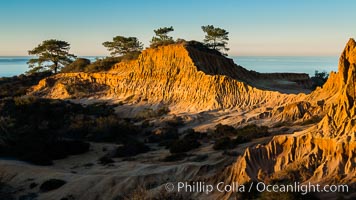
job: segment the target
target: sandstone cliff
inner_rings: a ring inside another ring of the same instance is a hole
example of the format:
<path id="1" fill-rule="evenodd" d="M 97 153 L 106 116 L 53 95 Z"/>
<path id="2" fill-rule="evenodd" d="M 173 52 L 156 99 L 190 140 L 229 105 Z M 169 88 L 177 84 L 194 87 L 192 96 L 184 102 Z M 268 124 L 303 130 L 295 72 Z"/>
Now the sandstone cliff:
<path id="1" fill-rule="evenodd" d="M 280 91 L 297 90 L 306 85 L 309 79 L 306 74 L 262 74 L 247 70 L 240 66 L 234 64 L 232 60 L 198 47 L 190 43 L 158 47 L 154 49 L 148 49 L 142 52 L 137 60 L 118 63 L 109 72 L 95 73 L 62 73 L 44 79 L 34 88 L 31 94 L 49 98 L 86 98 L 91 97 L 112 99 L 134 104 L 143 103 L 150 105 L 165 104 L 180 112 L 190 112 L 208 110 L 234 108 L 244 109 L 262 106 L 268 106 L 272 107 L 295 101 L 300 95 L 288 95 L 278 92 L 266 91 L 265 88 L 273 88 Z M 293 84 L 282 84 L 278 82 L 286 81 Z"/>
<path id="2" fill-rule="evenodd" d="M 319 88 L 305 99 L 319 98 L 324 97 L 326 104 L 330 104 L 327 110 L 327 114 L 322 118 L 321 122 L 307 130 L 290 135 L 275 136 L 272 141 L 265 145 L 258 145 L 252 148 L 248 148 L 242 156 L 238 158 L 235 164 L 227 170 L 227 180 L 240 182 L 268 180 L 276 180 L 291 179 L 291 174 L 294 174 L 295 179 L 300 182 L 309 181 L 316 183 L 356 183 L 356 112 L 355 92 L 356 88 L 356 45 L 354 40 L 350 39 L 341 55 L 339 62 L 339 73 L 333 73 L 323 88 Z"/>

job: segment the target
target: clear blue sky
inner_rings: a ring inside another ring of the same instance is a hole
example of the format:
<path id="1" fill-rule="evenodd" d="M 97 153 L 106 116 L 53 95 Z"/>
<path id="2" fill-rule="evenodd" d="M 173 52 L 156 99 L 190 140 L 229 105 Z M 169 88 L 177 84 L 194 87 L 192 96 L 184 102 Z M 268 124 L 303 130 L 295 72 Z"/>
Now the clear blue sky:
<path id="1" fill-rule="evenodd" d="M 349 38 L 356 37 L 356 1 L 352 0 L 331 1 L 327 0 L 298 0 L 292 1 L 258 0 L 178 0 L 174 1 L 162 0 L 5 0 L 0 2 L 0 55 L 26 55 L 28 50 L 32 48 L 44 40 L 53 38 L 68 41 L 72 46 L 71 51 L 78 55 L 107 55 L 107 51 L 101 44 L 117 35 L 136 36 L 147 46 L 153 34 L 153 30 L 159 27 L 172 25 L 175 29 L 171 36 L 187 39 L 202 40 L 204 36 L 200 26 L 210 24 L 226 29 L 230 32 L 229 55 L 338 55 Z"/>

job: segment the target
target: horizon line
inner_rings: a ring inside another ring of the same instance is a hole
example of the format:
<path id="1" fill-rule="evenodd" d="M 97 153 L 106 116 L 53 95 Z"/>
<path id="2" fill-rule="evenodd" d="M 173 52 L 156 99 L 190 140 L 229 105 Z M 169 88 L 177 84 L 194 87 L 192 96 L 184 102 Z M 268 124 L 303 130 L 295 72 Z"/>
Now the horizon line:
<path id="1" fill-rule="evenodd" d="M 329 54 L 310 54 L 306 55 L 302 54 L 233 54 L 225 56 L 228 57 L 241 57 L 239 56 L 245 57 L 249 56 L 250 57 L 263 57 L 261 56 L 270 57 L 276 57 L 274 56 L 283 57 L 290 57 L 288 56 L 295 57 L 326 57 L 339 56 L 341 55 Z M 109 55 L 74 55 L 77 57 L 112 57 Z M 35 57 L 37 56 L 23 55 L 0 55 L 0 57 Z"/>

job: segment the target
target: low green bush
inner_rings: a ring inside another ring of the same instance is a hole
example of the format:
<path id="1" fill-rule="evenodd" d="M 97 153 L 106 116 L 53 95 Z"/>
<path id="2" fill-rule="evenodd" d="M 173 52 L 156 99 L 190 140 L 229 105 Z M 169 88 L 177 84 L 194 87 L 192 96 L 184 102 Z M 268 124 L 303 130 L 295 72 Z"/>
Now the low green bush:
<path id="1" fill-rule="evenodd" d="M 63 73 L 76 72 L 82 72 L 86 70 L 87 66 L 91 63 L 89 59 L 83 58 L 77 58 L 75 61 L 61 69 L 62 74 Z"/>
<path id="2" fill-rule="evenodd" d="M 234 127 L 227 125 L 217 124 L 213 133 L 213 137 L 216 138 L 233 137 L 237 137 L 238 143 L 240 143 L 244 141 L 250 141 L 251 139 L 263 137 L 270 135 L 268 131 L 268 127 L 266 126 L 258 126 L 254 124 L 247 125 L 241 128 L 235 129 Z"/>
<path id="3" fill-rule="evenodd" d="M 7 97 L 13 97 L 25 95 L 30 87 L 37 84 L 42 79 L 51 75 L 53 74 L 50 72 L 42 72 L 40 73 L 36 73 L 29 75 L 22 75 L 11 77 L 6 77 L 0 78 L 0 99 Z"/>
<path id="4" fill-rule="evenodd" d="M 136 141 L 132 141 L 124 145 L 117 148 L 115 153 L 114 157 L 129 157 L 134 156 L 139 154 L 148 152 L 151 149 L 143 143 Z"/>
<path id="5" fill-rule="evenodd" d="M 171 153 L 181 153 L 189 151 L 199 147 L 201 145 L 196 139 L 188 138 L 184 138 L 179 140 L 178 140 L 172 143 L 169 149 Z"/>
<path id="6" fill-rule="evenodd" d="M 117 57 L 109 57 L 98 59 L 94 62 L 86 66 L 84 71 L 86 72 L 90 72 L 107 71 L 109 70 L 116 64 L 123 61 L 127 61 L 137 59 L 141 52 L 131 52 L 123 56 Z"/>
<path id="7" fill-rule="evenodd" d="M 228 137 L 222 137 L 224 138 L 220 138 L 216 140 L 213 146 L 213 149 L 216 150 L 220 150 L 231 149 L 235 147 L 236 147 L 236 145 L 234 141 L 235 140 L 233 140 Z"/>
<path id="8" fill-rule="evenodd" d="M 107 58 L 102 58 L 98 59 L 94 62 L 86 66 L 85 70 L 83 71 L 88 72 L 93 72 L 106 71 L 112 68 L 113 65 L 122 61 L 122 58 L 120 57 L 105 57 Z"/>
<path id="9" fill-rule="evenodd" d="M 140 128 L 129 121 L 118 117 L 114 112 L 112 106 L 101 104 L 95 104 L 84 106 L 61 100 L 56 100 L 27 97 L 18 97 L 14 98 L 0 99 L 0 131 L 3 133 L 0 138 L 0 156 L 12 157 L 23 160 L 42 165 L 50 165 L 54 159 L 60 159 L 70 155 L 85 153 L 89 150 L 89 145 L 86 141 L 118 143 L 122 144 L 132 140 L 137 134 L 141 132 Z"/>

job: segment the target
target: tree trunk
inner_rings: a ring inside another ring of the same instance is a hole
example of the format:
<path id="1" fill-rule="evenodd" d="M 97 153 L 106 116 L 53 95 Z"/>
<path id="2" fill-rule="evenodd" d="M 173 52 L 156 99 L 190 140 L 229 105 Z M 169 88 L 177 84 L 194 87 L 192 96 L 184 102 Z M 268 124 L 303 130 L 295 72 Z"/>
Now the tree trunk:
<path id="1" fill-rule="evenodd" d="M 54 62 L 55 67 L 54 68 L 54 73 L 57 74 L 58 64 L 57 62 Z"/>

